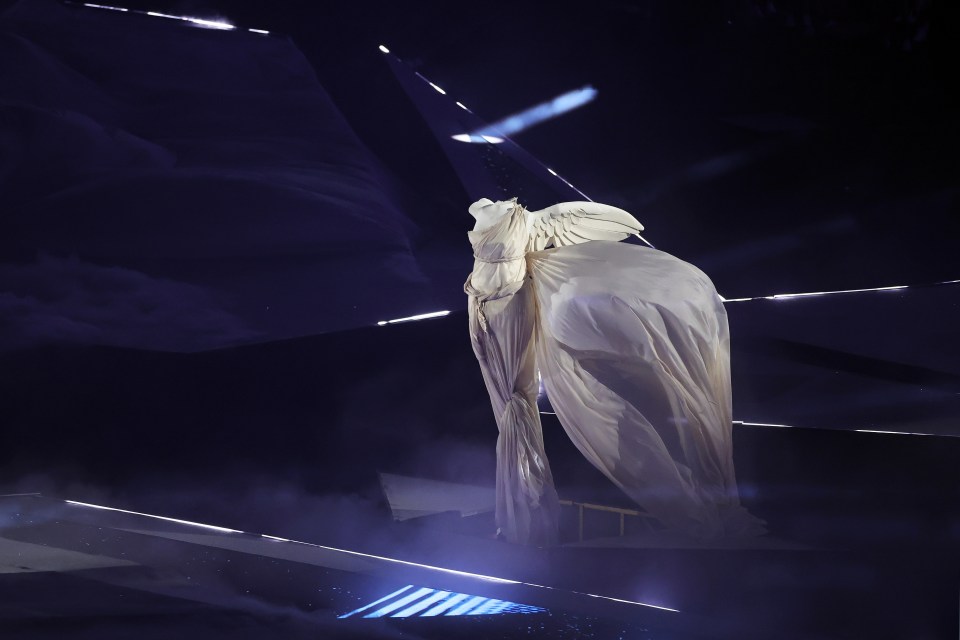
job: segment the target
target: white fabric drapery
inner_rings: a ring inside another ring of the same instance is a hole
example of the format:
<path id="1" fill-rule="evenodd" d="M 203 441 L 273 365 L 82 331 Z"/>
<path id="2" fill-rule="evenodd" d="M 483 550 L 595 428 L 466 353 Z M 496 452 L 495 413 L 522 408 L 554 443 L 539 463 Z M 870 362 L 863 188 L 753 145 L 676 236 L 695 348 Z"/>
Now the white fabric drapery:
<path id="1" fill-rule="evenodd" d="M 541 424 L 536 402 L 538 389 L 534 345 L 534 334 L 536 323 L 536 301 L 531 288 L 525 286 L 526 274 L 525 248 L 526 240 L 525 220 L 517 214 L 486 230 L 469 232 L 476 259 L 474 269 L 464 288 L 471 299 L 468 308 L 470 333 L 474 352 L 480 364 L 499 430 L 497 445 L 496 524 L 508 541 L 524 544 L 545 545 L 555 543 L 558 537 L 559 504 L 543 445 Z"/>
<path id="2" fill-rule="evenodd" d="M 491 226 L 469 233 L 477 261 L 465 288 L 470 297 L 469 316 L 471 338 L 491 399 L 498 425 L 497 524 L 512 542 L 542 544 L 556 539 L 556 496 L 545 453 L 536 405 L 537 367 L 562 427 L 584 456 L 665 528 L 698 537 L 762 534 L 762 523 L 740 506 L 733 467 L 729 338 L 725 309 L 709 278 L 695 267 L 656 249 L 600 240 L 527 253 L 529 226 L 523 209 L 518 205 Z"/>

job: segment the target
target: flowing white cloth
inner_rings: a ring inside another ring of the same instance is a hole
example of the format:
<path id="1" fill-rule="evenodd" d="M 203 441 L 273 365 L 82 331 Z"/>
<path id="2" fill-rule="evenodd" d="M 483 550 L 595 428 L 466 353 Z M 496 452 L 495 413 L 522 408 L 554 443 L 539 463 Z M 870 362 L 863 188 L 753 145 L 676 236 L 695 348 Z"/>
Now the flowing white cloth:
<path id="1" fill-rule="evenodd" d="M 639 505 L 669 529 L 698 537 L 762 534 L 762 523 L 739 505 L 733 466 L 728 326 L 725 310 L 709 278 L 695 267 L 665 253 L 645 247 L 599 240 L 546 250 L 525 252 L 529 234 L 523 208 L 518 206 L 488 228 L 469 233 L 477 261 L 465 288 L 470 298 L 470 333 L 500 428 L 498 444 L 497 524 L 510 540 L 523 543 L 549 542 L 556 537 L 556 499 L 535 403 L 537 366 L 562 426 L 584 456 Z"/>
<path id="2" fill-rule="evenodd" d="M 471 341 L 490 397 L 499 431 L 497 446 L 496 521 L 498 528 L 509 541 L 524 544 L 545 545 L 555 543 L 558 537 L 559 503 L 544 449 L 540 419 L 536 403 L 538 389 L 534 345 L 534 333 L 536 325 L 536 303 L 532 289 L 525 286 L 526 272 L 525 249 L 527 238 L 524 216 L 518 214 L 504 217 L 499 223 L 484 231 L 474 231 L 469 234 L 476 258 L 474 270 L 464 287 L 471 301 L 468 307 Z"/>

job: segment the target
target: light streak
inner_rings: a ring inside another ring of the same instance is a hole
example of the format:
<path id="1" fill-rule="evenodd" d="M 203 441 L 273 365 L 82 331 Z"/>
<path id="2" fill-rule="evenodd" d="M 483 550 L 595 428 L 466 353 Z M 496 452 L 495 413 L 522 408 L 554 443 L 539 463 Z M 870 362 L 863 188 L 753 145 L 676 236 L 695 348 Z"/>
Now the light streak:
<path id="1" fill-rule="evenodd" d="M 383 326 L 387 325 L 433 318 L 447 316 L 451 312 L 448 310 L 442 310 L 444 311 L 439 311 L 390 320 L 376 322 L 378 326 Z"/>
<path id="2" fill-rule="evenodd" d="M 269 35 L 271 33 L 267 30 L 266 30 L 250 28 L 248 31 L 259 34 Z"/>
<path id="3" fill-rule="evenodd" d="M 136 515 L 187 525 L 204 528 L 224 533 L 243 533 L 242 531 L 206 524 L 190 521 L 168 517 L 127 510 L 105 506 L 69 500 L 65 500 L 66 503 L 79 506 Z"/>
<path id="4" fill-rule="evenodd" d="M 579 89 L 565 93 L 550 100 L 509 116 L 499 121 L 472 132 L 471 135 L 477 136 L 492 135 L 498 137 L 506 137 L 583 106 L 594 100 L 597 94 L 597 90 L 591 86 L 586 86 Z"/>
<path id="5" fill-rule="evenodd" d="M 768 296 L 762 296 L 733 299 L 724 299 L 724 302 L 739 302 L 755 300 L 777 300 L 832 295 L 852 293 L 888 291 L 907 289 L 909 285 L 894 286 L 871 288 L 844 290 L 810 292 L 798 293 L 776 294 Z"/>
<path id="6" fill-rule="evenodd" d="M 907 432 L 883 430 L 859 429 L 853 430 L 860 433 L 885 434 L 901 435 L 922 436 L 949 437 L 956 438 L 960 437 L 960 435 L 950 434 L 936 434 L 916 432 Z"/>
<path id="7" fill-rule="evenodd" d="M 746 426 L 761 426 L 765 427 L 788 428 L 797 428 L 791 425 L 770 423 L 759 423 L 739 421 L 735 420 L 731 423 Z"/>
<path id="8" fill-rule="evenodd" d="M 591 597 L 629 604 L 638 605 L 676 613 L 679 613 L 679 610 L 667 607 L 622 599 L 607 596 L 592 594 L 582 594 Z"/>
<path id="9" fill-rule="evenodd" d="M 390 53 L 390 51 L 387 47 L 383 45 L 379 45 L 379 47 L 378 47 L 380 51 L 386 54 Z"/>
<path id="10" fill-rule="evenodd" d="M 197 26 L 221 30 L 235 30 L 237 27 L 231 23 L 220 20 L 214 20 L 169 14 L 152 11 L 138 11 L 125 8 L 89 3 L 81 3 L 83 6 L 91 8 L 125 12 L 186 22 Z M 256 33 L 269 34 L 268 30 L 250 29 L 248 30 Z"/>
<path id="11" fill-rule="evenodd" d="M 127 8 L 117 7 L 95 4 L 87 3 L 83 3 L 83 7 L 84 6 L 92 8 L 110 10 L 115 11 L 126 12 L 130 11 Z"/>
<path id="12" fill-rule="evenodd" d="M 451 136 L 453 139 L 461 142 L 476 143 L 481 143 L 498 144 L 502 143 L 505 139 L 494 136 L 466 134 L 458 134 Z"/>
<path id="13" fill-rule="evenodd" d="M 237 28 L 235 26 L 227 22 L 182 16 L 167 14 L 149 11 L 145 14 L 154 17 L 159 17 L 187 22 L 200 26 L 205 27 L 223 30 L 232 30 Z"/>
<path id="14" fill-rule="evenodd" d="M 916 432 L 908 432 L 885 430 L 859 429 L 853 429 L 849 431 L 860 433 L 887 434 L 921 436 L 946 437 L 958 438 L 960 435 L 948 434 L 939 434 Z M 805 428 L 792 425 L 765 423 L 758 423 L 739 421 L 732 421 L 735 425 L 767 427 L 786 428 Z M 849 430 L 841 429 L 829 429 L 827 430 L 845 431 Z M 807 428 L 818 429 L 815 427 L 805 427 Z"/>

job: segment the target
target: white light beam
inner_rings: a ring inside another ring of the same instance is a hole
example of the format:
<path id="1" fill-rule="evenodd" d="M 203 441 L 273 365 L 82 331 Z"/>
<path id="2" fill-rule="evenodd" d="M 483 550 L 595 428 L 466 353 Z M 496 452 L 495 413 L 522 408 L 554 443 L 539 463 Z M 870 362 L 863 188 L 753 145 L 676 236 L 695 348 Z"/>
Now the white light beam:
<path id="1" fill-rule="evenodd" d="M 597 90 L 589 85 L 579 89 L 565 93 L 553 99 L 507 117 L 499 121 L 469 133 L 469 140 L 464 140 L 458 136 L 453 137 L 458 140 L 477 142 L 476 138 L 482 139 L 486 136 L 493 136 L 499 138 L 504 138 L 583 106 L 596 98 Z"/>
<path id="2" fill-rule="evenodd" d="M 87 3 L 83 3 L 83 7 L 84 6 L 92 8 L 110 10 L 115 11 L 126 12 L 130 11 L 126 8 L 117 7 L 95 4 Z"/>
<path id="3" fill-rule="evenodd" d="M 441 317 L 449 315 L 450 311 L 448 310 L 441 311 L 433 312 L 413 316 L 377 322 L 378 327 L 387 325 L 427 319 Z"/>
<path id="4" fill-rule="evenodd" d="M 910 288 L 906 285 L 895 286 L 872 288 L 845 290 L 779 294 L 768 296 L 749 297 L 734 299 L 724 299 L 724 302 L 739 302 L 757 300 L 779 300 L 806 297 L 810 297 L 852 293 L 888 291 Z"/>
<path id="5" fill-rule="evenodd" d="M 155 515 L 99 505 L 69 500 L 65 500 L 66 503 L 74 505 L 129 514 L 142 516 L 171 522 L 204 528 L 224 533 L 243 533 L 242 531 L 211 525 L 162 516 Z"/>

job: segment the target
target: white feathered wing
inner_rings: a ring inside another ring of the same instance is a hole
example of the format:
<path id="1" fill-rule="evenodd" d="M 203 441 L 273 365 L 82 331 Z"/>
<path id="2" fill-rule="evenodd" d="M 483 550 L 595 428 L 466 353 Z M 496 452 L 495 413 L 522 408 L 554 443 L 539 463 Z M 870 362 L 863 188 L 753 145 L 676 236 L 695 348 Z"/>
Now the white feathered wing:
<path id="1" fill-rule="evenodd" d="M 598 203 L 576 201 L 560 203 L 538 211 L 525 211 L 529 236 L 527 251 L 540 251 L 551 246 L 558 247 L 573 245 L 595 240 L 620 241 L 631 235 L 636 235 L 644 229 L 643 225 L 627 212 L 615 207 Z"/>

